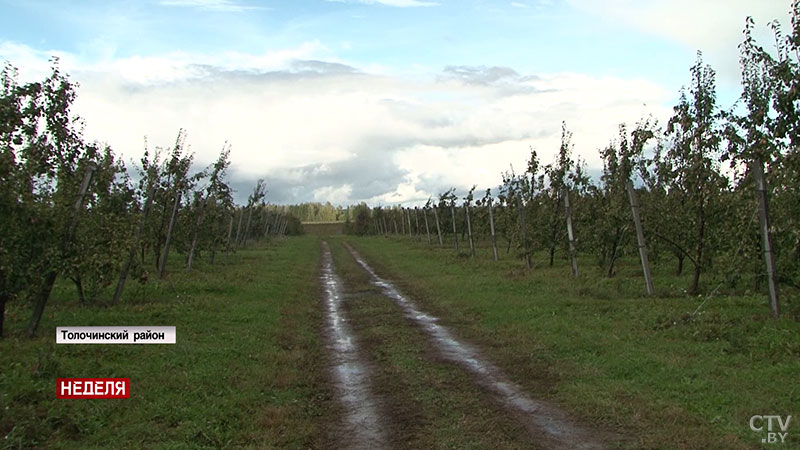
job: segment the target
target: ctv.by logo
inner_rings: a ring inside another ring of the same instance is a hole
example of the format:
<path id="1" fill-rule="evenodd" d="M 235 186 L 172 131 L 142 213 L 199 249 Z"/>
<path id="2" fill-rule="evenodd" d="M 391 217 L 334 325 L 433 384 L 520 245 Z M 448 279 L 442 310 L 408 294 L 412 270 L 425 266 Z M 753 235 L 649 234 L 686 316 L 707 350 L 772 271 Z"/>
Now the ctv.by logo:
<path id="1" fill-rule="evenodd" d="M 755 415 L 750 418 L 749 424 L 751 429 L 755 432 L 763 432 L 765 423 L 766 423 L 767 436 L 761 439 L 762 443 L 783 443 L 788 434 L 788 430 L 792 417 L 791 415 L 786 415 L 785 421 L 781 416 L 775 415 Z M 773 431 L 775 423 L 780 431 L 781 432 Z"/>

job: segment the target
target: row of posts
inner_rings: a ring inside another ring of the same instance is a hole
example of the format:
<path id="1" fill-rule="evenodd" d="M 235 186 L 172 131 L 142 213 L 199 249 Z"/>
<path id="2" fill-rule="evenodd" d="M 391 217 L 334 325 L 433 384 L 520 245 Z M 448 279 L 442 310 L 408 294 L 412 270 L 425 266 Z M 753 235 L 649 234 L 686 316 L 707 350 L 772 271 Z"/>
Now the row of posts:
<path id="1" fill-rule="evenodd" d="M 654 295 L 655 291 L 648 258 L 646 244 L 639 212 L 639 205 L 632 183 L 628 181 L 627 190 L 637 237 L 637 244 L 644 274 L 648 295 Z M 566 189 L 561 193 L 564 200 L 566 225 L 569 247 L 569 251 L 573 276 L 578 277 L 579 273 L 572 216 L 572 209 L 569 198 L 569 193 Z M 521 237 L 524 244 L 524 258 L 527 269 L 531 269 L 531 256 L 527 241 L 524 208 L 521 196 L 516 196 Z M 411 216 L 412 208 L 401 208 L 400 228 L 395 217 L 391 219 L 395 234 L 404 234 L 412 235 Z M 493 257 L 496 262 L 499 258 L 498 253 L 496 230 L 494 220 L 494 209 L 492 199 L 488 198 L 488 204 L 489 220 Z M 470 255 L 475 257 L 475 248 L 472 230 L 469 204 L 465 203 L 464 206 Z M 456 222 L 456 205 L 450 205 L 451 220 L 455 251 L 460 251 Z M 374 218 L 374 226 L 379 234 L 385 235 L 391 232 L 385 216 Z M 422 207 L 422 215 L 428 243 L 433 244 L 428 219 L 428 207 Z M 444 245 L 438 212 L 438 208 L 432 207 L 439 245 Z M 414 206 L 413 212 L 418 237 L 420 233 L 419 208 Z"/>

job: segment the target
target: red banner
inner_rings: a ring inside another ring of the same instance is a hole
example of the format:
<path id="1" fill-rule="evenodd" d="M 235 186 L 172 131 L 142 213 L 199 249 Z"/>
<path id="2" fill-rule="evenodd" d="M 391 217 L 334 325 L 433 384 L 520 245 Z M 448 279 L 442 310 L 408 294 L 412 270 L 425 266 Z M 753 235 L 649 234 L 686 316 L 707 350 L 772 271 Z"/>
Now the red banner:
<path id="1" fill-rule="evenodd" d="M 130 398 L 130 378 L 57 378 L 57 393 L 56 397 L 59 399 L 107 399 Z"/>

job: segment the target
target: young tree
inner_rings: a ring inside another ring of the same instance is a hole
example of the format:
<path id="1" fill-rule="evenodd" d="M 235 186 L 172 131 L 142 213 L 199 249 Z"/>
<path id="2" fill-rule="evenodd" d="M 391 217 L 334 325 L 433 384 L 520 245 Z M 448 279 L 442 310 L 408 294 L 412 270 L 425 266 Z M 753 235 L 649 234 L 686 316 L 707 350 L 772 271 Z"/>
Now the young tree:
<path id="1" fill-rule="evenodd" d="M 667 126 L 667 133 L 673 140 L 667 151 L 666 159 L 671 169 L 672 182 L 675 187 L 686 193 L 686 207 L 691 214 L 691 226 L 695 231 L 693 238 L 693 255 L 694 271 L 691 283 L 687 291 L 691 295 L 695 295 L 698 291 L 700 277 L 704 267 L 709 262 L 713 247 L 708 245 L 710 231 L 708 226 L 709 219 L 717 212 L 720 194 L 727 184 L 726 179 L 719 174 L 718 163 L 721 150 L 722 132 L 720 121 L 721 117 L 716 105 L 715 72 L 709 65 L 703 65 L 701 54 L 698 52 L 697 62 L 691 67 L 692 81 L 688 91 L 682 88 L 679 102 L 674 108 L 674 114 Z"/>

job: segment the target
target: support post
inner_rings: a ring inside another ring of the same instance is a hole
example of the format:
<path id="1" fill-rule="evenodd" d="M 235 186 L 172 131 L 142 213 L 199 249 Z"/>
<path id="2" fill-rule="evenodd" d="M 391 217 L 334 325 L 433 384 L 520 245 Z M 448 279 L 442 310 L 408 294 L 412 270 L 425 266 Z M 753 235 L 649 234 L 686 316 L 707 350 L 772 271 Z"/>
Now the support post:
<path id="1" fill-rule="evenodd" d="M 172 233 L 174 228 L 175 220 L 180 201 L 182 195 L 180 191 L 176 191 L 174 202 L 164 247 L 163 255 L 160 261 L 159 274 L 159 279 L 163 279 L 166 273 L 166 267 L 169 254 Z"/>
<path id="2" fill-rule="evenodd" d="M 524 249 L 524 257 L 527 269 L 531 269 L 531 264 L 530 253 L 527 240 L 526 233 L 526 227 L 524 210 L 521 195 L 516 195 L 520 219 L 519 222 Z"/>
<path id="3" fill-rule="evenodd" d="M 779 317 L 780 313 L 780 308 L 774 255 L 771 238 L 769 231 L 769 217 L 768 202 L 764 172 L 763 163 L 762 159 L 755 159 L 750 166 L 755 179 L 758 201 L 758 205 L 763 256 L 766 267 L 767 283 L 768 283 L 770 308 L 772 313 L 775 318 Z"/>
<path id="4" fill-rule="evenodd" d="M 451 210 L 452 226 L 453 230 L 455 246 L 455 249 L 458 254 L 459 251 L 459 245 L 458 241 L 456 224 L 455 217 L 455 208 L 453 203 L 450 208 Z"/>
<path id="5" fill-rule="evenodd" d="M 438 214 L 438 207 L 434 206 L 433 208 L 435 219 L 438 237 L 438 239 L 440 247 L 443 246 L 443 241 Z"/>
<path id="6" fill-rule="evenodd" d="M 426 232 L 428 243 L 430 246 L 432 243 L 428 222 L 427 215 L 427 208 L 423 207 L 423 214 L 426 231 Z"/>
<path id="7" fill-rule="evenodd" d="M 567 226 L 569 245 L 570 255 L 572 263 L 572 273 L 574 277 L 579 277 L 575 244 L 572 221 L 572 212 L 569 200 L 569 191 L 565 187 L 563 192 L 564 198 Z"/>
<path id="8" fill-rule="evenodd" d="M 643 269 L 648 295 L 655 295 L 653 280 L 651 274 L 647 251 L 646 243 L 640 218 L 638 201 L 632 182 L 628 181 L 626 185 L 630 202 L 636 232 L 637 240 L 641 262 Z"/>
<path id="9" fill-rule="evenodd" d="M 466 202 L 464 205 L 466 213 L 467 229 L 470 248 L 470 253 L 473 258 L 475 256 L 475 252 L 471 226 L 469 205 Z"/>
<path id="10" fill-rule="evenodd" d="M 61 255 L 65 254 L 73 240 L 80 216 L 80 211 L 83 207 L 84 199 L 96 167 L 91 163 L 86 169 L 76 200 L 73 206 L 69 225 L 62 238 L 61 247 Z M 38 294 L 32 318 L 28 330 L 28 336 L 33 337 L 41 319 L 46 303 L 48 300 L 57 276 L 57 270 L 51 269 L 45 276 L 43 283 Z"/>
<path id="11" fill-rule="evenodd" d="M 495 261 L 498 261 L 498 253 L 496 237 L 494 221 L 493 214 L 493 209 L 492 200 L 490 197 L 488 203 L 489 211 L 490 227 L 491 237 L 493 249 L 493 256 Z"/>

